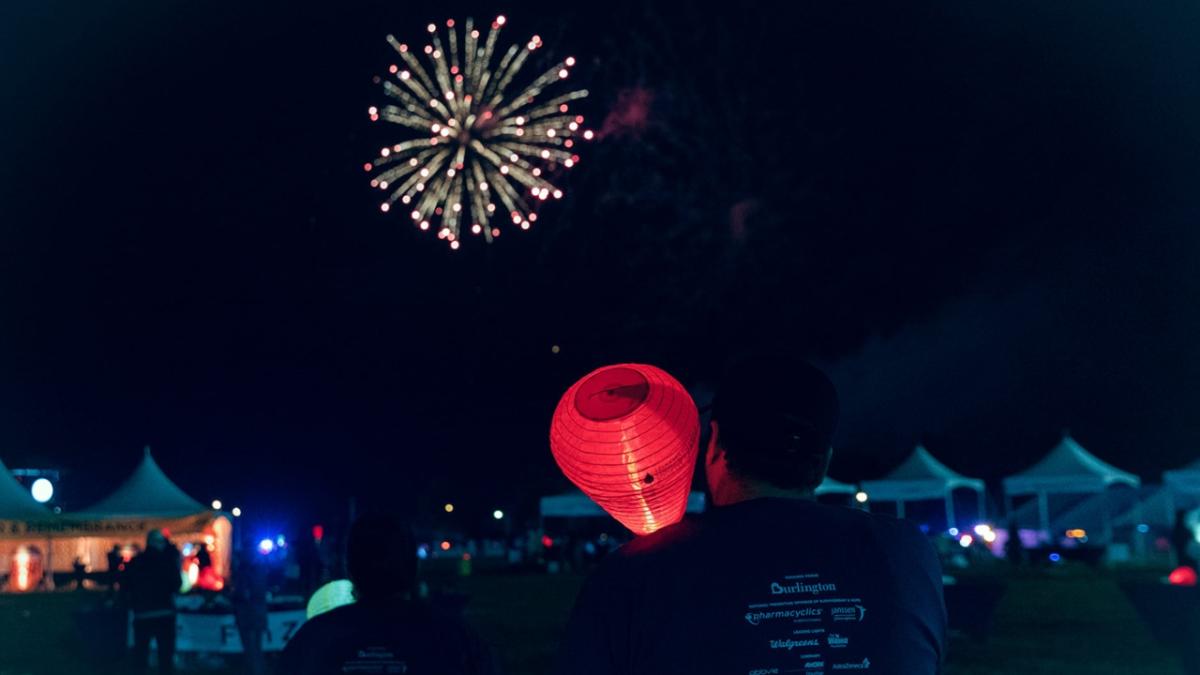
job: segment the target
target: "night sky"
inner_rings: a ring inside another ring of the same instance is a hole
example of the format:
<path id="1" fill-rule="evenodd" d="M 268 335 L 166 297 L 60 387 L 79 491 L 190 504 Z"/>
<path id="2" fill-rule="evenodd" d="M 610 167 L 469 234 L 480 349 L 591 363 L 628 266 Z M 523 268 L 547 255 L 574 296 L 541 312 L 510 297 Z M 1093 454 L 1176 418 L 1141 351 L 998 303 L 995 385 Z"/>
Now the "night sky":
<path id="1" fill-rule="evenodd" d="M 583 4 L 303 2 L 6 2 L 0 9 L 0 455 L 8 465 L 67 469 L 72 507 L 103 495 L 153 446 L 160 463 L 191 495 L 241 504 L 259 519 L 287 522 L 339 512 L 349 495 L 423 512 L 452 499 L 467 520 L 499 506 L 529 516 L 539 495 L 565 488 L 545 441 L 550 414 L 561 391 L 591 368 L 620 360 L 652 361 L 678 375 L 703 400 L 727 357 L 747 349 L 789 350 L 825 365 L 839 386 L 845 409 L 833 474 L 845 481 L 879 476 L 920 440 L 958 471 L 993 479 L 1023 468 L 1050 448 L 1065 428 L 1097 455 L 1150 480 L 1200 454 L 1200 232 L 1200 7 L 1194 3 L 940 3 L 915 8 L 851 3 L 737 3 L 701 14 L 633 0 Z M 384 99 L 372 81 L 392 60 L 384 35 L 418 42 L 428 22 L 503 12 L 511 41 L 540 33 L 550 55 L 579 57 L 575 82 L 593 91 L 583 108 L 601 135 L 530 233 L 509 229 L 492 246 L 470 239 L 457 253 L 395 213 L 383 215 L 361 168 L 398 130 L 368 123 L 365 108 Z"/>

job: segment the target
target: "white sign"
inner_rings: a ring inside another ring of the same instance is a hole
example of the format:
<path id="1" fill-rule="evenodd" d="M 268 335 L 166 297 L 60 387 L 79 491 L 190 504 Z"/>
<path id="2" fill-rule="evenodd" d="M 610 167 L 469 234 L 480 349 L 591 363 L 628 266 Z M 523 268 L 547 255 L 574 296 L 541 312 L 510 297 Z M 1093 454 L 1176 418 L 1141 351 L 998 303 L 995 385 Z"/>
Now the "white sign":
<path id="1" fill-rule="evenodd" d="M 243 649 L 234 614 L 205 614 L 177 613 L 176 618 L 176 651 L 183 652 L 240 653 Z M 280 651 L 306 620 L 305 610 L 292 610 L 268 613 L 267 628 L 262 637 L 263 651 Z M 133 645 L 132 620 L 129 632 L 129 646 Z"/>

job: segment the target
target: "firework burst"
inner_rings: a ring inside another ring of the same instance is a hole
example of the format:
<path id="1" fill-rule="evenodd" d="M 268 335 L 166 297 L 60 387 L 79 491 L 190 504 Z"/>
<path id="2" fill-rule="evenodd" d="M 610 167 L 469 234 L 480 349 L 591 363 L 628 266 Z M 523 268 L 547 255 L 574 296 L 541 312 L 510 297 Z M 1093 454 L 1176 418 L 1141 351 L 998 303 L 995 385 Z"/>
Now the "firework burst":
<path id="1" fill-rule="evenodd" d="M 414 137 L 384 148 L 363 168 L 372 174 L 371 186 L 389 193 L 380 210 L 404 212 L 421 230 L 433 230 L 454 249 L 458 249 L 464 230 L 491 240 L 501 234 L 500 226 L 510 224 L 527 231 L 537 219 L 536 205 L 544 200 L 562 198 L 563 192 L 549 178 L 578 164 L 577 143 L 594 138 L 593 131 L 583 129 L 584 118 L 571 111 L 571 104 L 587 96 L 587 90 L 572 91 L 540 100 L 542 93 L 567 79 L 576 61 L 570 56 L 519 89 L 514 85 L 530 55 L 543 46 L 536 34 L 526 44 L 509 46 L 497 64 L 493 63 L 505 17 L 496 17 L 485 37 L 468 18 L 460 35 L 453 20 L 447 20 L 444 40 L 435 23 L 427 27 L 429 43 L 415 49 L 388 36 L 401 62 L 391 65 L 382 89 L 392 102 L 380 108 L 373 106 L 367 111 L 371 120 L 391 122 L 413 132 Z M 428 68 L 416 52 L 422 52 Z"/>

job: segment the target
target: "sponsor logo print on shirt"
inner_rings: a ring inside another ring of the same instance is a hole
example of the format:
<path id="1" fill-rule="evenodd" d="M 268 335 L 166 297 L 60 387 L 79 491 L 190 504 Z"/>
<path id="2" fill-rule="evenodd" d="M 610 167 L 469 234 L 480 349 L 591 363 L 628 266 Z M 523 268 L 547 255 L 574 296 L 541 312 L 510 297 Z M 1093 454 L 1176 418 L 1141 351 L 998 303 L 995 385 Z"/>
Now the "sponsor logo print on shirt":
<path id="1" fill-rule="evenodd" d="M 861 622 L 865 617 L 866 609 L 863 605 L 857 605 L 842 607 L 835 607 L 831 609 L 830 615 L 834 622 L 849 621 Z"/>
<path id="2" fill-rule="evenodd" d="M 818 595 L 824 592 L 837 592 L 837 585 L 833 583 L 819 583 L 806 584 L 798 581 L 793 583 L 782 584 L 778 582 L 772 582 L 770 586 L 771 595 L 805 594 Z"/>
<path id="3" fill-rule="evenodd" d="M 831 633 L 826 638 L 829 646 L 835 648 L 843 648 L 848 646 L 849 638 L 843 636 L 835 633 Z"/>
<path id="4" fill-rule="evenodd" d="M 832 664 L 832 670 L 869 670 L 871 664 L 869 658 L 865 658 L 860 662 L 836 663 Z"/>
<path id="5" fill-rule="evenodd" d="M 798 647 L 819 647 L 821 642 L 817 639 L 772 639 L 770 642 L 770 649 L 785 649 L 789 651 Z"/>
<path id="6" fill-rule="evenodd" d="M 762 669 L 755 669 L 749 671 L 748 675 L 779 675 L 780 671 L 778 668 L 764 668 Z"/>
<path id="7" fill-rule="evenodd" d="M 757 612 L 746 612 L 745 619 L 750 625 L 757 626 L 763 621 L 779 619 L 797 619 L 809 617 L 819 617 L 822 613 L 822 608 L 800 608 L 802 609 L 769 611 Z"/>

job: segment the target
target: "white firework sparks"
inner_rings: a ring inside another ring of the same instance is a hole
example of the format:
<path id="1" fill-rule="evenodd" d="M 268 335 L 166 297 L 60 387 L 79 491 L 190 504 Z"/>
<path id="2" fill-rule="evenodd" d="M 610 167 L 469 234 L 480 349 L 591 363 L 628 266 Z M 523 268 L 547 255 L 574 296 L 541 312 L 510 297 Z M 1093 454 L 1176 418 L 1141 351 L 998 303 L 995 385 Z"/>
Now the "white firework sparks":
<path id="1" fill-rule="evenodd" d="M 577 143 L 594 138 L 594 133 L 583 128 L 584 118 L 571 112 L 572 103 L 588 96 L 586 90 L 575 90 L 538 101 L 545 90 L 567 79 L 576 60 L 568 57 L 517 91 L 513 85 L 528 57 L 543 45 L 536 34 L 524 45 L 512 45 L 493 68 L 499 34 L 506 21 L 502 15 L 493 21 L 485 37 L 468 18 L 460 36 L 453 20 L 447 20 L 445 41 L 434 24 L 428 25 L 429 43 L 419 48 L 431 67 L 427 69 L 410 46 L 387 36 L 403 63 L 391 65 L 383 89 L 393 103 L 367 110 L 372 121 L 384 120 L 425 135 L 385 147 L 363 169 L 374 173 L 370 185 L 389 193 L 380 210 L 387 212 L 395 208 L 404 213 L 422 230 L 433 230 L 454 249 L 458 250 L 464 229 L 489 241 L 501 234 L 500 224 L 511 224 L 527 231 L 537 219 L 536 209 L 529 205 L 564 196 L 548 177 L 578 165 Z"/>

